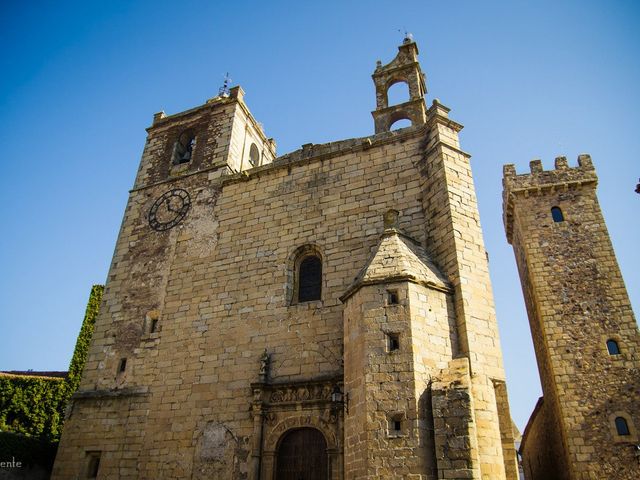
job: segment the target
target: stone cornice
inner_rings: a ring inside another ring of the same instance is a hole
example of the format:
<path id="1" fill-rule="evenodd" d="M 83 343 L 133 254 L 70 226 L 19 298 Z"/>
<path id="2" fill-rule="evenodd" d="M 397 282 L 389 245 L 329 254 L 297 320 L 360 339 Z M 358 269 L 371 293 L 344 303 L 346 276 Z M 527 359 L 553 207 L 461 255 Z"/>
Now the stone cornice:
<path id="1" fill-rule="evenodd" d="M 419 67 L 419 62 L 415 61 L 397 66 L 388 67 L 393 61 L 386 65 L 386 66 L 382 66 L 374 72 L 371 76 L 374 79 L 382 75 L 387 75 L 395 73 L 401 71 L 413 68 Z"/>
<path id="2" fill-rule="evenodd" d="M 145 129 L 149 133 L 152 131 L 156 131 L 171 126 L 175 120 L 187 118 L 207 109 L 214 110 L 221 105 L 227 105 L 233 103 L 239 103 L 237 99 L 223 98 L 219 98 L 221 100 L 210 103 L 206 103 L 182 112 L 155 118 L 153 124 Z"/>
<path id="3" fill-rule="evenodd" d="M 374 117 L 382 115 L 388 112 L 392 112 L 406 108 L 407 106 L 416 105 L 424 105 L 424 99 L 422 97 L 411 100 L 398 104 L 385 107 L 386 108 L 377 109 L 371 112 Z"/>
<path id="4" fill-rule="evenodd" d="M 468 159 L 471 159 L 471 154 L 468 153 L 441 140 L 438 140 L 426 153 L 425 157 L 428 157 L 432 155 L 434 151 L 440 147 L 444 147 L 457 153 L 463 156 Z"/>
<path id="5" fill-rule="evenodd" d="M 449 287 L 444 287 L 435 283 L 435 282 L 422 280 L 411 274 L 404 274 L 391 277 L 369 280 L 365 280 L 357 283 L 348 288 L 343 295 L 339 297 L 340 300 L 343 304 L 361 288 L 366 286 L 404 282 L 412 283 L 423 286 L 430 289 L 440 291 L 445 293 L 452 294 L 453 290 Z"/>
<path id="6" fill-rule="evenodd" d="M 426 124 L 432 127 L 436 124 L 440 124 L 452 129 L 456 132 L 460 132 L 464 127 L 463 125 L 451 119 L 444 115 L 439 113 L 434 113 L 430 108 L 429 112 L 428 117 Z"/>

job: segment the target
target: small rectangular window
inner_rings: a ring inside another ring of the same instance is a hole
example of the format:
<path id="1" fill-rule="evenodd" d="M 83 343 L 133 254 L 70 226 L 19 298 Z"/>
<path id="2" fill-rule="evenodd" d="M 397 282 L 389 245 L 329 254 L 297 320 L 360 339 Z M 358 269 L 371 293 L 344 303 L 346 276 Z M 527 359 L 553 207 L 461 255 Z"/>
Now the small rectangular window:
<path id="1" fill-rule="evenodd" d="M 118 373 L 124 373 L 126 369 L 127 360 L 126 358 L 122 358 L 120 361 L 118 369 Z"/>
<path id="2" fill-rule="evenodd" d="M 400 347 L 399 334 L 395 333 L 388 333 L 387 336 L 387 347 L 389 352 L 396 351 L 400 349 Z"/>
<path id="3" fill-rule="evenodd" d="M 389 418 L 389 429 L 388 434 L 391 436 L 397 436 L 402 434 L 403 420 L 403 414 L 395 414 Z"/>
<path id="4" fill-rule="evenodd" d="M 155 333 L 157 330 L 158 323 L 158 319 L 152 319 L 151 322 L 150 329 L 150 333 Z"/>
<path id="5" fill-rule="evenodd" d="M 87 472 L 86 479 L 93 479 L 97 478 L 99 472 L 100 460 L 101 452 L 87 452 Z"/>
<path id="6" fill-rule="evenodd" d="M 399 304 L 399 299 L 397 290 L 388 290 L 387 293 L 387 304 L 390 305 L 395 305 Z"/>

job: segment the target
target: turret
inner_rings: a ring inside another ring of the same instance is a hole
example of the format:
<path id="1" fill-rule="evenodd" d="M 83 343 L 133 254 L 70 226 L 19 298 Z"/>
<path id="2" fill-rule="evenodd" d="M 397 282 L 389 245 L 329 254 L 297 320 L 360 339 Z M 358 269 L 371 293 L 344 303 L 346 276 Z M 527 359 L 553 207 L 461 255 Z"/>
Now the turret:
<path id="1" fill-rule="evenodd" d="M 426 120 L 426 109 L 424 97 L 427 91 L 425 80 L 425 76 L 422 72 L 417 59 L 418 53 L 418 47 L 411 37 L 407 36 L 398 48 L 398 55 L 389 63 L 383 66 L 379 60 L 372 76 L 376 90 L 376 110 L 372 112 L 375 125 L 375 133 L 379 133 L 389 131 L 394 122 L 403 119 L 411 120 L 412 125 L 424 124 Z M 408 85 L 410 99 L 406 102 L 400 104 L 389 106 L 387 93 L 390 87 L 399 82 L 404 82 Z"/>
<path id="2" fill-rule="evenodd" d="M 627 293 L 596 196 L 597 178 L 590 155 L 578 156 L 578 166 L 570 167 L 565 157 L 556 157 L 554 170 L 544 170 L 540 159 L 530 162 L 530 173 L 518 175 L 513 165 L 504 166 L 504 220 L 507 239 L 513 246 L 519 271 L 542 384 L 543 394 L 524 432 L 521 449 L 523 454 L 525 475 L 533 479 L 637 478 L 635 447 L 638 441 L 637 429 L 640 424 L 640 381 L 637 374 L 639 368 L 640 338 Z"/>

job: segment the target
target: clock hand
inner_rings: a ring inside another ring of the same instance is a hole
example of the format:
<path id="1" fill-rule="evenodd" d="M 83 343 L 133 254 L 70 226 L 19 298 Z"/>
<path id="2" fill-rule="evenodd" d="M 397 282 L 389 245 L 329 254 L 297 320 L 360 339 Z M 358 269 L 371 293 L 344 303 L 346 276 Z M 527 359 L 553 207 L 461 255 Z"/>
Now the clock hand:
<path id="1" fill-rule="evenodd" d="M 171 204 L 171 200 L 172 199 L 168 198 L 166 200 L 166 206 L 168 211 L 171 212 L 175 213 L 177 211 L 173 209 Z"/>

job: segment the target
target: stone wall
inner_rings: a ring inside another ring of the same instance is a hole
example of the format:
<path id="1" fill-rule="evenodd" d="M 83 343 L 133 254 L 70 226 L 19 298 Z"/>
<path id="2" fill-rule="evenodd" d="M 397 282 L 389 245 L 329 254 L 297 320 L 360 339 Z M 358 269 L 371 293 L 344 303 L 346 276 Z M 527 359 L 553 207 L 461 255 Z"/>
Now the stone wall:
<path id="1" fill-rule="evenodd" d="M 129 200 L 81 388 L 85 391 L 131 390 L 132 395 L 110 399 L 117 412 L 97 407 L 96 400 L 77 399 L 56 465 L 58 479 L 78 474 L 83 466 L 84 452 L 89 447 L 106 452 L 101 461 L 101 472 L 118 472 L 119 478 L 182 476 L 192 475 L 201 436 L 210 422 L 226 427 L 238 440 L 239 450 L 231 455 L 239 465 L 234 479 L 248 475 L 247 451 L 253 429 L 250 384 L 258 379 L 259 359 L 266 348 L 272 357 L 271 378 L 275 381 L 292 381 L 342 374 L 342 304 L 339 299 L 366 260 L 382 231 L 381 214 L 392 207 L 401 211 L 400 227 L 420 240 L 423 236 L 423 216 L 419 201 L 420 188 L 413 164 L 418 161 L 424 130 L 415 129 L 384 136 L 376 142 L 345 142 L 344 146 L 311 147 L 314 153 L 301 152 L 252 170 L 249 175 L 227 176 L 216 182 L 214 171 L 173 178 L 163 183 L 143 185 L 140 176 Z M 292 306 L 287 302 L 288 272 L 293 251 L 304 244 L 316 245 L 323 257 L 323 291 L 321 300 Z M 190 191 L 192 206 L 182 225 L 165 232 L 150 231 L 147 219 L 149 208 L 162 193 L 175 187 Z M 159 140 L 149 142 L 143 158 L 141 173 L 160 147 Z M 158 318 L 157 331 L 150 333 L 148 319 L 154 316 Z M 141 438 L 128 439 L 134 424 Z M 126 371 L 118 373 L 121 359 L 127 358 Z M 90 429 L 91 438 L 101 439 L 101 446 L 86 438 Z M 135 472 L 125 458 L 135 458 Z M 116 424 L 103 423 L 111 417 Z"/>
<path id="2" fill-rule="evenodd" d="M 597 199 L 595 190 L 597 179 L 590 157 L 581 154 L 577 167 L 570 168 L 564 156 L 557 158 L 554 170 L 543 170 L 540 160 L 531 162 L 531 174 L 517 175 L 513 166 L 505 166 L 504 187 L 505 225 L 508 239 L 513 243 L 523 286 L 544 393 L 544 425 L 548 426 L 547 436 L 559 458 L 559 470 L 572 479 L 603 478 L 631 479 L 637 477 L 636 436 L 618 437 L 611 433 L 616 412 L 626 412 L 631 429 L 640 423 L 640 383 L 638 379 L 640 336 Z M 622 352 L 615 356 L 608 352 L 606 342 L 615 338 Z M 553 221 L 551 210 L 554 206 L 560 208 L 564 217 L 562 221 Z M 535 454 L 526 442 L 523 450 L 525 457 Z"/>
<path id="3" fill-rule="evenodd" d="M 557 424 L 554 413 L 547 409 L 542 396 L 538 401 L 526 427 L 520 448 L 523 458 L 523 469 L 526 480 L 542 479 L 549 480 L 564 480 L 570 478 L 564 455 L 559 455 L 563 450 L 562 445 L 558 443 L 557 438 L 553 433 Z"/>
<path id="4" fill-rule="evenodd" d="M 513 433 L 504 427 L 508 412 L 500 347 L 487 264 L 468 155 L 459 149 L 458 134 L 462 126 L 448 118 L 449 110 L 437 101 L 425 112 L 424 79 L 414 59 L 418 48 L 408 39 L 397 58 L 411 62 L 407 71 L 421 113 L 411 128 L 321 145 L 305 144 L 299 151 L 271 160 L 275 147 L 248 112 L 240 88 L 179 115 L 156 114 L 120 231 L 83 380 L 64 433 L 54 472 L 55 479 L 82 475 L 99 454 L 101 478 L 271 478 L 278 470 L 278 442 L 293 429 L 315 428 L 325 439 L 330 478 L 470 478 L 491 480 L 514 479 Z M 295 302 L 295 269 L 301 252 L 314 252 L 322 261 L 321 299 Z M 192 161 L 172 167 L 168 159 L 177 136 L 188 128 L 197 133 Z M 255 141 L 265 154 L 263 165 L 248 169 L 246 148 Z M 431 384 L 442 381 L 437 407 L 432 404 Z M 389 334 L 398 335 L 399 351 L 386 351 Z M 393 228 L 386 227 L 381 215 L 395 210 Z M 447 450 L 470 459 L 460 466 Z M 457 378 L 464 379 L 463 396 L 457 396 Z M 382 253 L 374 269 L 370 261 L 375 252 Z M 387 303 L 389 290 L 394 290 L 397 302 Z M 333 398 L 335 393 L 344 393 L 344 405 Z"/>
<path id="5" fill-rule="evenodd" d="M 500 432 L 500 404 L 495 397 L 494 381 L 504 381 L 504 372 L 486 253 L 484 246 L 470 164 L 470 156 L 459 148 L 458 133 L 463 127 L 448 117 L 449 109 L 435 99 L 428 113 L 427 125 L 431 126 L 429 140 L 425 147 L 425 155 L 420 165 L 423 194 L 421 199 L 425 215 L 425 230 L 427 250 L 453 287 L 459 355 L 469 358 L 475 413 L 475 417 L 483 420 L 476 425 L 482 478 L 514 478 L 516 458 L 513 454 L 513 435 L 511 431 Z"/>

